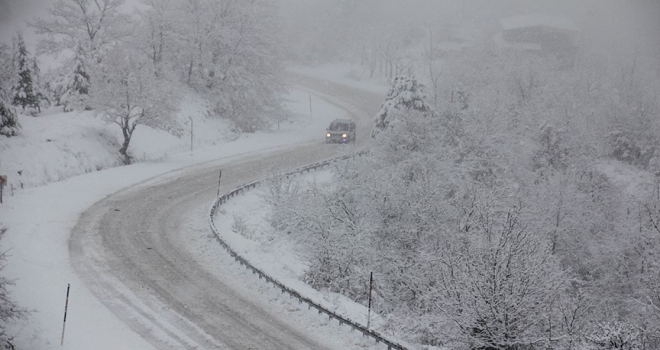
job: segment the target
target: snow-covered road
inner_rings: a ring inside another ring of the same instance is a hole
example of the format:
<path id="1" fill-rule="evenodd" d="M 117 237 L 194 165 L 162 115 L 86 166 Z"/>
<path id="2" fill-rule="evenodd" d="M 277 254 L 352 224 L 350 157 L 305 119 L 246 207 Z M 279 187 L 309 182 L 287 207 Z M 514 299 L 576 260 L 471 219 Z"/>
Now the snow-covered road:
<path id="1" fill-rule="evenodd" d="M 307 331 L 307 325 L 272 311 L 256 291 L 247 291 L 235 283 L 237 266 L 229 260 L 217 262 L 223 269 L 208 266 L 195 260 L 195 251 L 186 244 L 183 224 L 195 211 L 206 210 L 216 195 L 218 172 L 222 168 L 222 190 L 227 190 L 243 183 L 265 177 L 275 169 L 289 169 L 339 155 L 363 146 L 368 135 L 370 119 L 383 96 L 295 75 L 294 81 L 338 104 L 362 124 L 357 145 L 330 145 L 314 142 L 256 154 L 228 163 L 196 166 L 165 175 L 114 193 L 85 211 L 73 230 L 69 244 L 71 261 L 77 273 L 94 295 L 131 328 L 157 349 L 197 349 L 313 349 L 334 348 L 338 343 L 330 344 Z M 349 344 L 342 344 L 341 348 L 350 348 Z"/>

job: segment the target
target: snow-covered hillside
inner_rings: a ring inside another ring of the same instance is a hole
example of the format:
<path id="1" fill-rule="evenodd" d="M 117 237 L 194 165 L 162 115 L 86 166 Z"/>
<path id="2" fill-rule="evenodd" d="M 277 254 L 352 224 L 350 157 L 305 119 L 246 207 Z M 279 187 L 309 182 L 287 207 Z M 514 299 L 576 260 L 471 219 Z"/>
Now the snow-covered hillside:
<path id="1" fill-rule="evenodd" d="M 294 89 L 288 96 L 288 104 L 292 114 L 291 120 L 272 131 L 238 136 L 227 130 L 228 126 L 206 117 L 204 107 L 192 102 L 181 114 L 182 119 L 193 116 L 195 137 L 194 148 L 191 155 L 189 134 L 178 137 L 140 125 L 136 132 L 134 150 L 143 161 L 131 165 L 109 168 L 117 164 L 117 135 L 112 126 L 97 120 L 92 112 L 76 113 L 58 113 L 50 111 L 34 117 L 22 116 L 23 128 L 19 137 L 0 139 L 0 174 L 8 174 L 13 191 L 6 191 L 0 210 L 0 221 L 7 230 L 1 242 L 2 249 L 11 251 L 3 274 L 17 283 L 9 290 L 19 304 L 33 311 L 28 319 L 10 326 L 8 331 L 16 335 L 15 346 L 24 349 L 44 349 L 59 348 L 65 292 L 68 284 L 72 286 L 64 349 L 144 349 L 149 347 L 93 297 L 72 271 L 68 254 L 69 234 L 79 215 L 95 202 L 125 187 L 174 170 L 210 161 L 224 161 L 261 153 L 269 149 L 287 147 L 294 144 L 323 142 L 324 129 L 332 119 L 347 116 L 343 110 L 313 95 L 314 117 L 309 117 L 309 93 Z"/>
<path id="2" fill-rule="evenodd" d="M 33 116 L 21 115 L 19 121 L 22 127 L 19 135 L 11 138 L 0 137 L 0 174 L 9 176 L 5 194 L 10 196 L 21 189 L 35 187 L 64 180 L 74 176 L 122 165 L 122 160 L 118 152 L 121 142 L 121 131 L 119 127 L 100 118 L 94 111 L 71 112 L 63 113 L 60 108 L 53 108 Z M 143 125 L 137 127 L 129 150 L 137 162 L 149 162 L 165 160 L 169 156 L 181 153 L 190 153 L 191 145 L 190 117 L 192 118 L 193 134 L 192 145 L 193 153 L 203 152 L 207 148 L 225 144 L 247 135 L 241 136 L 234 131 L 231 123 L 213 115 L 204 100 L 191 94 L 182 102 L 173 123 L 181 135 L 177 137 L 170 132 Z M 291 112 L 291 119 L 281 124 L 277 132 L 284 132 L 307 127 L 320 119 L 309 120 L 308 93 L 297 90 L 293 90 L 286 99 Z M 300 136 L 304 138 L 312 135 L 308 130 L 300 129 Z M 260 132 L 249 136 L 258 138 L 268 133 Z M 342 113 L 336 110 L 332 115 Z"/>

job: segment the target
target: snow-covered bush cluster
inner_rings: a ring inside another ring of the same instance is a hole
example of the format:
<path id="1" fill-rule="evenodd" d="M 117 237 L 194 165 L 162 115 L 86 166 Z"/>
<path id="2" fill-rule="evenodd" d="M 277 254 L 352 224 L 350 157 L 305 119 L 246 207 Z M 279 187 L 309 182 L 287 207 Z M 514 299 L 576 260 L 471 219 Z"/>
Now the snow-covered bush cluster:
<path id="1" fill-rule="evenodd" d="M 16 304 L 9 292 L 8 287 L 13 285 L 13 281 L 4 276 L 0 276 L 0 347 L 7 349 L 14 349 L 13 339 L 12 335 L 7 332 L 7 326 L 27 316 L 29 312 L 28 310 Z M 0 273 L 4 269 L 7 257 L 7 251 L 0 251 Z M 0 221 L 0 238 L 1 240 L 7 229 Z"/>
<path id="2" fill-rule="evenodd" d="M 456 59 L 451 81 L 438 85 L 438 104 L 430 105 L 422 84 L 409 77 L 396 78 L 376 118 L 370 153 L 366 158 L 353 160 L 336 172 L 334 187 L 311 186 L 276 196 L 271 220 L 274 227 L 294 238 L 302 247 L 309 266 L 303 278 L 314 287 L 340 292 L 366 305 L 368 290 L 365 277 L 374 272 L 374 299 L 377 310 L 388 316 L 392 331 L 405 333 L 423 344 L 477 349 L 654 349 L 660 346 L 659 270 L 655 257 L 660 253 L 660 196 L 639 190 L 607 169 L 610 162 L 624 161 L 645 170 L 649 160 L 640 161 L 659 140 L 658 125 L 637 109 L 627 109 L 621 90 L 598 87 L 618 81 L 617 76 L 602 76 L 604 71 L 554 65 L 552 58 L 493 55 L 484 67 L 483 60 Z M 623 130 L 643 147 L 610 140 L 616 130 Z M 645 103 L 645 111 L 658 111 L 648 92 L 637 92 L 638 103 Z M 632 76 L 628 85 L 656 83 Z"/>

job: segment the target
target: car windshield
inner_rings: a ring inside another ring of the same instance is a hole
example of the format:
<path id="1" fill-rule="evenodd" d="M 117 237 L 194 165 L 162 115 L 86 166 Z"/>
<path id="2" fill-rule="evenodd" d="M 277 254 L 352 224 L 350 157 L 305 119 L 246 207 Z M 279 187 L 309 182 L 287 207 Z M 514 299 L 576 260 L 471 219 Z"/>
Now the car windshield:
<path id="1" fill-rule="evenodd" d="M 329 128 L 329 130 L 334 131 L 345 131 L 349 130 L 349 127 L 347 123 L 332 123 Z"/>

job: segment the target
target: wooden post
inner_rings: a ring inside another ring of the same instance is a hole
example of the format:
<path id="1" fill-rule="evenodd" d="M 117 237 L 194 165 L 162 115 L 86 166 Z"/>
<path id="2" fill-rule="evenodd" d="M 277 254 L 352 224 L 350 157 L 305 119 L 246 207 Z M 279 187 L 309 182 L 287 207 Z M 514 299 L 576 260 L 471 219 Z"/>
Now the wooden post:
<path id="1" fill-rule="evenodd" d="M 191 124 L 191 141 L 190 145 L 191 155 L 193 152 L 193 139 L 194 135 L 193 128 L 193 120 L 191 116 L 189 116 L 189 117 Z"/>
<path id="2" fill-rule="evenodd" d="M 67 287 L 66 299 L 65 306 L 63 324 L 63 326 L 61 338 L 61 345 L 63 345 L 64 336 L 65 330 L 66 319 L 67 315 L 68 303 L 70 288 L 70 284 L 68 284 Z"/>
<path id="3" fill-rule="evenodd" d="M 368 314 L 367 325 L 367 329 L 369 329 L 370 325 L 370 317 L 372 298 L 372 294 L 373 276 L 373 272 L 371 272 L 370 275 L 369 295 L 368 296 Z"/>
<path id="4" fill-rule="evenodd" d="M 220 169 L 219 174 L 218 182 L 217 197 L 220 197 L 220 188 L 222 173 L 222 169 Z"/>
<path id="5" fill-rule="evenodd" d="M 3 202 L 3 189 L 7 182 L 7 175 L 0 175 L 0 204 L 4 203 Z"/>
<path id="6" fill-rule="evenodd" d="M 310 113 L 310 119 L 314 118 L 313 117 L 312 110 L 312 97 L 310 93 L 309 97 L 309 101 Z"/>

